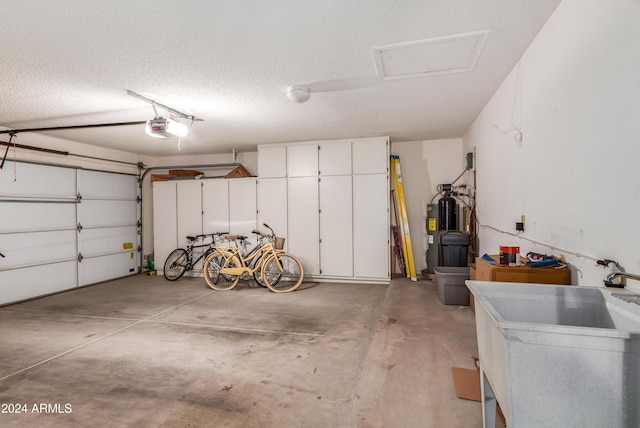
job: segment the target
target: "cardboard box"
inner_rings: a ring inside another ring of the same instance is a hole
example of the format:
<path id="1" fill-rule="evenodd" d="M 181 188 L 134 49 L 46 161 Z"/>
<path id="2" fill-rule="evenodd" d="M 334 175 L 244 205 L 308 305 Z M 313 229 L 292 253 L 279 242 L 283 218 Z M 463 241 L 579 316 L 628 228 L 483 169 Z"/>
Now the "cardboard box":
<path id="1" fill-rule="evenodd" d="M 237 178 L 252 177 L 251 173 L 243 166 L 241 165 L 234 169 L 225 176 L 225 178 Z"/>
<path id="2" fill-rule="evenodd" d="M 568 267 L 558 269 L 551 267 L 542 267 L 532 268 L 522 264 L 519 266 L 509 266 L 495 265 L 480 257 L 476 258 L 476 280 L 481 281 L 515 282 L 522 283 L 533 283 L 550 284 L 571 285 L 571 274 Z M 491 255 L 495 260 L 499 259 L 499 255 Z"/>
<path id="3" fill-rule="evenodd" d="M 169 175 L 172 176 L 181 176 L 194 177 L 199 175 L 203 175 L 205 173 L 198 171 L 194 170 L 180 169 L 170 169 L 169 171 Z"/>
<path id="4" fill-rule="evenodd" d="M 151 183 L 158 181 L 167 181 L 171 179 L 171 176 L 166 174 L 151 174 Z"/>
<path id="5" fill-rule="evenodd" d="M 455 367 L 452 367 L 452 371 L 456 393 L 459 398 L 464 399 L 481 402 L 482 400 L 480 378 L 480 373 L 478 370 Z M 505 417 L 501 410 L 498 402 L 496 408 L 498 417 L 501 419 L 502 423 L 506 425 Z"/>

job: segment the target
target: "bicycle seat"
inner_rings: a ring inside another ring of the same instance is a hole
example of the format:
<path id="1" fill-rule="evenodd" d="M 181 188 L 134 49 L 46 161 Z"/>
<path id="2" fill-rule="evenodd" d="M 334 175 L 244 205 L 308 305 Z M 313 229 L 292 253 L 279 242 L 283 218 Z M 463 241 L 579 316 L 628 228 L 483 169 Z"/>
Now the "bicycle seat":
<path id="1" fill-rule="evenodd" d="M 246 239 L 246 237 L 239 235 L 234 234 L 232 235 L 226 235 L 225 238 L 227 240 L 232 241 L 237 239 L 240 240 Z"/>
<path id="2" fill-rule="evenodd" d="M 192 242 L 198 239 L 197 237 L 191 236 L 187 236 L 186 239 Z"/>

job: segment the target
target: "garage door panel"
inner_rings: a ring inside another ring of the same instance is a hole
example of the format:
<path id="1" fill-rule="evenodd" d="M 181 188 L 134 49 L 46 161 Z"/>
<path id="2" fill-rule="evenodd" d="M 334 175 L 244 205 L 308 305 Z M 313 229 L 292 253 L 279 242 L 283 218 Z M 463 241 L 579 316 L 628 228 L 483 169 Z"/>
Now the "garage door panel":
<path id="1" fill-rule="evenodd" d="M 25 231 L 55 229 L 72 228 L 76 228 L 76 208 L 74 203 L 53 203 L 31 202 L 27 203 L 21 202 L 12 202 L 0 201 L 0 230 L 7 231 Z"/>
<path id="2" fill-rule="evenodd" d="M 135 202 L 125 201 L 101 200 L 84 200 L 79 206 L 80 213 L 79 217 L 82 227 L 118 225 L 131 225 L 136 223 L 137 213 L 137 206 Z"/>
<path id="3" fill-rule="evenodd" d="M 85 257 L 96 254 L 120 252 L 124 250 L 135 249 L 137 246 L 137 228 L 134 226 L 109 228 L 91 229 L 83 229 L 79 237 L 80 245 L 80 250 Z"/>
<path id="4" fill-rule="evenodd" d="M 13 180 L 13 168 L 6 168 L 0 171 L 0 175 L 3 179 L 0 182 L 0 195 L 26 197 L 74 198 L 76 194 L 76 171 L 75 169 L 24 163 L 18 163 L 16 167 L 16 181 Z"/>
<path id="5" fill-rule="evenodd" d="M 77 261 L 71 261 L 69 262 L 38 266 L 22 269 L 0 271 L 0 303 L 13 302 L 39 296 L 70 289 L 75 287 L 77 282 Z"/>
<path id="6" fill-rule="evenodd" d="M 80 286 L 92 284 L 130 275 L 137 271 L 138 261 L 137 253 L 133 251 L 129 252 L 109 255 L 96 258 L 84 258 L 80 264 L 81 270 L 79 282 Z"/>
<path id="7" fill-rule="evenodd" d="M 137 177 L 128 175 L 111 173 L 96 171 L 81 170 L 79 180 L 82 190 L 81 195 L 85 198 L 89 197 L 92 198 L 129 199 L 135 200 L 137 196 L 136 184 L 137 182 Z"/>
<path id="8" fill-rule="evenodd" d="M 74 259 L 77 257 L 76 240 L 76 233 L 74 229 L 69 231 L 56 231 L 27 233 L 9 234 L 0 236 L 0 251 L 4 254 L 5 258 L 0 258 L 0 270 L 33 264 L 41 264 L 63 259 Z"/>

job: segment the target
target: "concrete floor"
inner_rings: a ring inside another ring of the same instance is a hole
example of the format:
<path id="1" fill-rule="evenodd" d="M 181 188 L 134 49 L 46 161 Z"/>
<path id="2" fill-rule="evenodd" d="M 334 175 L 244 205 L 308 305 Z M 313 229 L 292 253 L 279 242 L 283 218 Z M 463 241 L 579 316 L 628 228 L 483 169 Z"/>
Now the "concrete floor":
<path id="1" fill-rule="evenodd" d="M 296 292 L 277 294 L 243 281 L 233 291 L 223 292 L 208 289 L 201 278 L 184 278 L 174 283 L 157 276 L 140 275 L 0 308 L 0 427 L 23 426 L 250 427 L 482 427 L 480 403 L 456 398 L 451 370 L 452 366 L 475 368 L 472 357 L 477 355 L 474 319 L 469 307 L 440 305 L 436 287 L 429 281 L 392 280 L 391 285 L 306 283 Z M 17 405 L 27 413 L 9 414 Z"/>

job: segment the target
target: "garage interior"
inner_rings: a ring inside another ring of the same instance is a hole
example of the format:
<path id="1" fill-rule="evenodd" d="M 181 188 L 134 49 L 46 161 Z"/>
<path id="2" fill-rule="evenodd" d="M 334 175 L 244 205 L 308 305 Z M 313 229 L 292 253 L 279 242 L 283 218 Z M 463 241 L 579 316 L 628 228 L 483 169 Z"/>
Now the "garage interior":
<path id="1" fill-rule="evenodd" d="M 451 368 L 477 369 L 478 347 L 474 309 L 465 303 L 444 302 L 435 277 L 429 208 L 445 195 L 454 197 L 460 209 L 460 230 L 470 237 L 465 267 L 505 247 L 562 258 L 569 286 L 601 287 L 608 274 L 623 273 L 622 290 L 639 294 L 640 183 L 637 179 L 640 60 L 635 53 L 640 35 L 640 2 L 632 0 L 481 0 L 395 2 L 192 2 L 187 5 L 153 1 L 96 3 L 71 0 L 38 2 L 0 4 L 8 19 L 0 29 L 0 47 L 5 57 L 0 95 L 0 425 L 4 426 L 166 426 L 481 427 L 484 419 L 482 402 L 459 398 Z M 175 283 L 163 277 L 164 261 L 173 249 L 187 246 L 186 237 L 221 232 L 244 235 L 254 244 L 253 228 L 263 230 L 266 222 L 304 264 L 305 282 L 293 293 L 273 293 L 250 279 L 227 291 L 211 290 L 204 281 L 202 260 Z M 632 399 L 640 394 L 622 386 L 626 375 L 610 375 L 591 365 L 584 377 L 606 379 Z M 397 175 L 391 155 L 401 162 L 405 213 L 398 209 Z M 638 426 L 640 411 L 625 408 L 622 426 Z M 576 405 L 569 415 L 593 411 Z M 400 231 L 404 245 L 399 247 L 393 230 Z"/>

